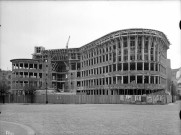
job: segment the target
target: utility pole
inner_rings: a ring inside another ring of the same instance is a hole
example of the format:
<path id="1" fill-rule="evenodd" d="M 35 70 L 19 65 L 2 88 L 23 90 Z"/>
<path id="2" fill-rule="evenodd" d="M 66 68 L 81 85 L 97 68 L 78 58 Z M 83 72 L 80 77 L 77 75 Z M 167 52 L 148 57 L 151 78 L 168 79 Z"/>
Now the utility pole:
<path id="1" fill-rule="evenodd" d="M 173 94 L 173 90 L 174 84 L 173 86 L 173 82 L 172 80 L 171 86 L 171 90 L 172 100 L 172 104 L 174 102 L 173 97 L 174 97 Z"/>
<path id="2" fill-rule="evenodd" d="M 47 89 L 48 89 L 47 86 L 48 73 L 48 69 L 46 67 L 46 77 L 45 81 L 46 85 L 45 90 L 46 88 L 46 104 L 48 104 L 48 100 Z"/>
<path id="3" fill-rule="evenodd" d="M 48 100 L 47 93 L 47 78 L 46 80 L 46 104 L 48 104 Z"/>

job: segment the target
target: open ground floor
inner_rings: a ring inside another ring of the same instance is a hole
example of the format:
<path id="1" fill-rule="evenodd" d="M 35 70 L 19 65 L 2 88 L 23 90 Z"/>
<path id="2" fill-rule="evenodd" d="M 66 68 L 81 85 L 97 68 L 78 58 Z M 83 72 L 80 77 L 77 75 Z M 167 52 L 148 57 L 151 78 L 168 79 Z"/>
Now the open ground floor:
<path id="1" fill-rule="evenodd" d="M 151 90 L 145 89 L 92 89 L 90 90 L 77 90 L 77 94 L 90 95 L 146 95 L 155 93 L 160 92 L 165 92 L 165 90 L 163 89 L 155 89 Z"/>

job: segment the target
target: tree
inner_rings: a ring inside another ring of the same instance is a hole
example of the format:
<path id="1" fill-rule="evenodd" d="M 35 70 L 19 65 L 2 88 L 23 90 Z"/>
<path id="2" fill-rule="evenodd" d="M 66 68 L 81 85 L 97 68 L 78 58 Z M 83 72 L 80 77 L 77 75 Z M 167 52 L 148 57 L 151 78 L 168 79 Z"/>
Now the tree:
<path id="1" fill-rule="evenodd" d="M 4 81 L 0 81 L 0 96 L 2 96 L 3 103 L 5 103 L 5 94 L 6 96 L 9 92 L 10 86 L 7 85 Z"/>
<path id="2" fill-rule="evenodd" d="M 23 89 L 26 96 L 27 95 L 35 95 L 36 94 L 36 90 L 37 88 L 35 86 L 31 85 L 25 85 Z"/>
<path id="3" fill-rule="evenodd" d="M 1 81 L 0 82 L 0 95 L 5 95 L 9 93 L 10 86 L 8 86 L 5 82 Z"/>
<path id="4" fill-rule="evenodd" d="M 177 92 L 177 86 L 176 88 L 177 85 L 173 82 L 172 81 L 171 93 L 173 96 L 177 96 L 178 95 Z"/>
<path id="5" fill-rule="evenodd" d="M 31 101 L 32 104 L 34 101 L 34 96 L 36 93 L 37 88 L 35 86 L 31 85 L 25 85 L 23 89 L 24 91 L 25 96 L 28 97 L 26 98 L 30 97 Z M 25 95 L 30 95 L 28 96 Z"/>
<path id="6" fill-rule="evenodd" d="M 178 96 L 177 90 L 177 86 L 176 88 L 177 84 L 176 83 L 172 81 L 171 88 L 172 102 L 175 102 L 175 98 L 173 97 Z"/>

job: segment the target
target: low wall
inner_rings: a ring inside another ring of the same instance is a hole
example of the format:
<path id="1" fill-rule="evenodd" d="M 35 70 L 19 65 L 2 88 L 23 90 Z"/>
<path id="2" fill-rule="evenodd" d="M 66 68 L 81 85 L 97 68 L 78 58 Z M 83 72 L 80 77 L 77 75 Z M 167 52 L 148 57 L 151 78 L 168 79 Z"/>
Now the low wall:
<path id="1" fill-rule="evenodd" d="M 143 104 L 141 103 L 148 104 L 167 104 L 172 102 L 172 98 L 171 95 L 149 95 L 145 96 L 137 95 L 60 95 L 56 94 L 54 95 L 48 95 L 48 103 L 57 104 L 113 104 L 130 103 Z M 46 103 L 46 95 L 36 95 L 32 96 L 28 95 L 24 96 L 25 95 L 16 96 L 18 95 L 6 95 L 4 99 L 5 103 Z M 3 103 L 3 97 L 0 97 L 0 103 Z"/>

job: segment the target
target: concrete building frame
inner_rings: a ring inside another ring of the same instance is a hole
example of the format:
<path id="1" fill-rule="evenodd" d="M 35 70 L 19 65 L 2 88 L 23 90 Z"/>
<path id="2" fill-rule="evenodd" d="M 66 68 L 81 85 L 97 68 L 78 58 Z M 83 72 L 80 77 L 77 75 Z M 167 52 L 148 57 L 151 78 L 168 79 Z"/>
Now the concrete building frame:
<path id="1" fill-rule="evenodd" d="M 169 49 L 170 43 L 164 33 L 156 30 L 146 29 L 126 29 L 113 32 L 106 35 L 79 48 L 54 49 L 50 50 L 45 50 L 45 48 L 41 46 L 36 47 L 34 52 L 32 61 L 36 61 L 42 64 L 42 68 L 40 71 L 42 74 L 42 82 L 41 89 L 45 89 L 45 82 L 47 82 L 49 88 L 55 89 L 59 91 L 71 92 L 79 94 L 94 95 L 138 95 L 149 94 L 158 91 L 169 91 L 169 80 L 171 80 L 169 75 L 171 72 L 170 61 L 167 57 L 167 50 Z M 13 67 L 16 65 L 17 58 L 16 60 L 11 60 L 13 68 L 13 71 L 17 69 Z"/>

